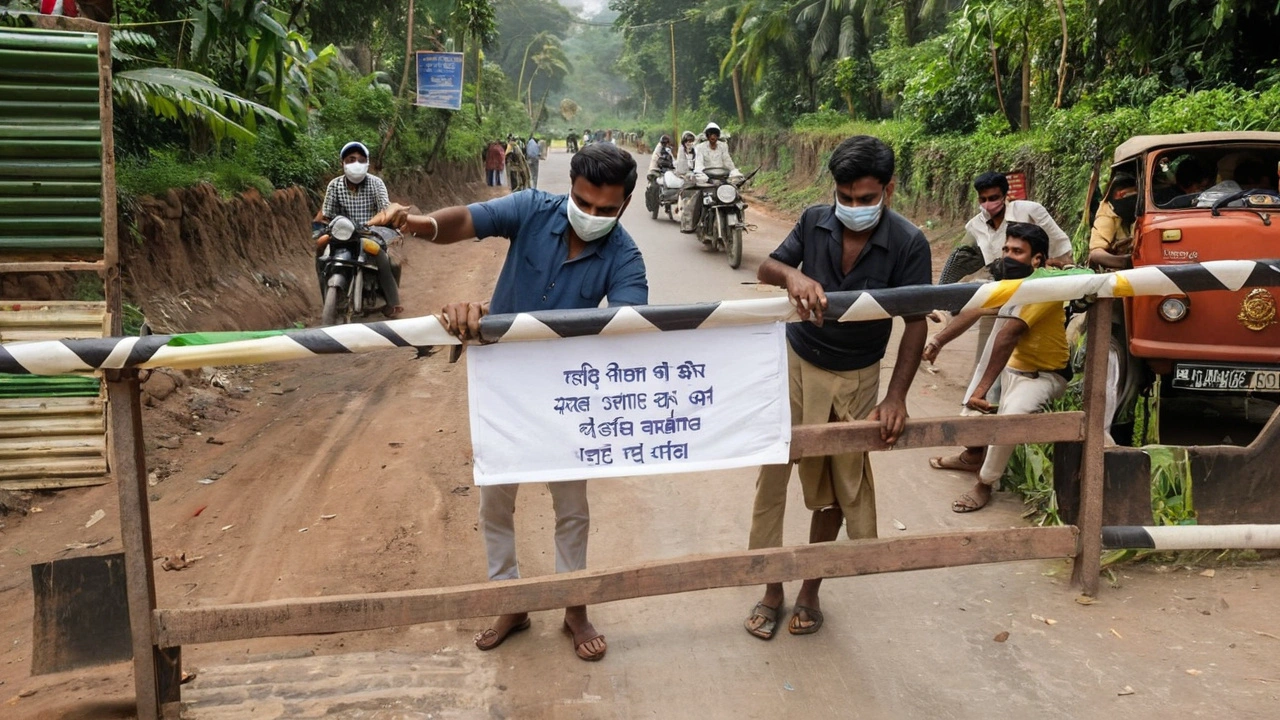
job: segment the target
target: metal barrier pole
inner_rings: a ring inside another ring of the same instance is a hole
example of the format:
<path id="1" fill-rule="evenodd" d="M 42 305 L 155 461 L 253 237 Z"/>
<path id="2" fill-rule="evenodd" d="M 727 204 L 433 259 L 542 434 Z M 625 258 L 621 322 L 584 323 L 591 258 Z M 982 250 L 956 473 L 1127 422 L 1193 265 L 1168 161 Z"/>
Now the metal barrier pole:
<path id="1" fill-rule="evenodd" d="M 1095 596 L 1098 590 L 1101 565 L 1104 480 L 1105 417 L 1108 357 L 1114 301 L 1100 298 L 1088 311 L 1085 373 L 1082 402 L 1085 413 L 1085 432 L 1080 474 L 1080 504 L 1077 522 L 1080 532 L 1079 554 L 1074 558 L 1072 584 L 1081 587 L 1084 595 Z"/>
<path id="2" fill-rule="evenodd" d="M 138 718 L 146 720 L 161 718 L 162 713 L 176 715 L 180 684 L 180 648 L 160 648 L 154 644 L 154 612 L 157 608 L 150 523 L 138 372 L 134 370 L 109 371 L 107 382 L 111 465 L 118 489 L 121 535 L 124 550 L 130 625 L 132 638 L 135 690 Z"/>

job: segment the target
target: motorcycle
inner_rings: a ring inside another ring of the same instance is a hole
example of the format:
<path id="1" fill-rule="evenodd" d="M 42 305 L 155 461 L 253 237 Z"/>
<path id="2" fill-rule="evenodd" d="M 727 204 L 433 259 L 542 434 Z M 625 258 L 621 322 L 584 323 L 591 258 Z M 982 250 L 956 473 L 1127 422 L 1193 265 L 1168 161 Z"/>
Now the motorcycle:
<path id="1" fill-rule="evenodd" d="M 743 244 L 743 233 L 746 228 L 744 215 L 747 204 L 741 194 L 741 188 L 756 174 L 757 170 L 737 180 L 730 180 L 728 170 L 716 168 L 705 171 L 708 182 L 698 187 L 700 197 L 692 198 L 692 202 L 701 202 L 703 206 L 701 215 L 695 228 L 696 237 L 709 249 L 726 251 L 730 267 L 736 269 L 741 265 Z"/>
<path id="2" fill-rule="evenodd" d="M 392 228 L 373 226 L 358 226 L 347 217 L 339 216 L 334 218 L 318 232 L 316 238 L 317 246 L 324 249 L 317 257 L 317 268 L 324 294 L 322 321 L 325 326 L 350 322 L 354 315 L 364 315 L 387 306 L 379 282 L 377 256 L 388 251 L 388 244 L 400 235 Z"/>
<path id="3" fill-rule="evenodd" d="M 649 174 L 645 197 L 646 207 L 650 212 L 653 219 L 658 219 L 659 210 L 665 210 L 668 218 L 674 220 L 673 207 L 678 200 L 681 190 L 684 186 L 684 181 L 674 173 L 674 163 L 660 163 L 658 170 Z"/>

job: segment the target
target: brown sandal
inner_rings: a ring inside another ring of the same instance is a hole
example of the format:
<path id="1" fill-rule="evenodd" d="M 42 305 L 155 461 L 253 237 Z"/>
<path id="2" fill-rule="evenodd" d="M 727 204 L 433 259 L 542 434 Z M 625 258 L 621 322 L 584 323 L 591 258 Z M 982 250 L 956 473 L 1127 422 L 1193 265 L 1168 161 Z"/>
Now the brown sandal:
<path id="1" fill-rule="evenodd" d="M 590 637 L 584 639 L 580 642 L 567 622 L 565 622 L 562 629 L 566 634 L 570 635 L 574 644 L 575 653 L 581 660 L 592 662 L 601 660 L 605 655 L 607 651 L 607 642 L 606 644 L 603 635 L 597 632 Z M 585 651 L 584 647 L 593 640 L 598 639 L 605 644 L 604 648 L 595 653 Z"/>
<path id="2" fill-rule="evenodd" d="M 976 464 L 967 462 L 963 459 L 963 452 L 953 456 L 947 457 L 938 456 L 930 458 L 929 463 L 933 469 L 944 470 L 953 470 L 977 473 L 981 468 L 981 463 Z"/>
<path id="3" fill-rule="evenodd" d="M 474 639 L 474 643 L 479 650 L 486 651 L 494 649 L 501 645 L 510 635 L 527 630 L 531 627 L 531 620 L 527 616 L 523 621 L 513 626 L 504 633 L 500 634 L 491 627 L 475 635 Z"/>
<path id="4" fill-rule="evenodd" d="M 781 604 L 777 607 L 771 607 L 759 601 L 753 609 L 752 613 L 744 622 L 744 627 L 748 633 L 763 640 L 769 640 L 773 638 L 776 632 L 778 616 L 781 608 Z M 758 617 L 765 621 L 753 628 L 751 624 Z"/>

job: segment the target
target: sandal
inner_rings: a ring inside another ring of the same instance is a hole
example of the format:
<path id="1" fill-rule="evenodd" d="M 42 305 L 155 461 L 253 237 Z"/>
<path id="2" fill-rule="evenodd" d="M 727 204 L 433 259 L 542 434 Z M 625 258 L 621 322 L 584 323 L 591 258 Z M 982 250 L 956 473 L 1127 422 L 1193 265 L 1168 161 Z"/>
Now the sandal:
<path id="1" fill-rule="evenodd" d="M 782 605 L 775 607 L 766 606 L 763 602 L 758 602 L 753 609 L 752 613 L 744 622 L 744 627 L 748 633 L 763 640 L 769 640 L 773 638 L 776 632 L 777 618 Z M 752 628 L 752 622 L 758 617 L 765 621 Z"/>
<path id="2" fill-rule="evenodd" d="M 952 503 L 952 510 L 956 513 L 967 513 L 979 510 L 986 506 L 990 500 L 990 493 L 985 501 L 980 501 L 971 494 L 965 493 Z"/>
<path id="3" fill-rule="evenodd" d="M 513 626 L 504 633 L 500 634 L 491 627 L 474 636 L 474 643 L 479 650 L 484 651 L 495 649 L 504 642 L 511 635 L 515 633 L 527 630 L 531 627 L 531 621 L 527 616 L 523 621 Z"/>
<path id="4" fill-rule="evenodd" d="M 977 473 L 981 468 L 981 463 L 972 463 L 966 462 L 963 458 L 963 453 L 959 453 L 949 457 L 936 456 L 929 459 L 930 468 L 941 470 L 953 470 Z"/>
<path id="5" fill-rule="evenodd" d="M 562 628 L 565 633 L 570 635 L 574 644 L 575 653 L 581 660 L 592 662 L 601 660 L 605 655 L 607 651 L 607 645 L 597 652 L 593 653 L 584 650 L 585 646 L 593 640 L 599 639 L 604 643 L 604 635 L 597 632 L 593 635 L 579 642 L 571 627 L 565 622 Z"/>
<path id="6" fill-rule="evenodd" d="M 819 610 L 805 606 L 799 605 L 795 605 L 788 627 L 789 632 L 793 635 L 804 635 L 813 634 L 819 631 L 823 624 L 824 620 L 823 614 Z M 800 625 L 805 621 L 799 616 L 802 612 L 808 616 L 810 623 L 808 626 Z"/>

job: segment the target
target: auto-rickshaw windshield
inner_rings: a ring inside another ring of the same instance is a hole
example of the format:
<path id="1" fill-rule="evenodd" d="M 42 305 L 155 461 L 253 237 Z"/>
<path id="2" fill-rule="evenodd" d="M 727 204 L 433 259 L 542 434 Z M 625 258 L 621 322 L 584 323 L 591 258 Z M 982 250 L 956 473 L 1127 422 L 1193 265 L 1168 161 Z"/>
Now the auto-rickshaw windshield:
<path id="1" fill-rule="evenodd" d="M 1211 207 L 1215 201 L 1225 196 L 1249 190 L 1260 190 L 1280 194 L 1279 180 L 1280 146 L 1249 146 L 1230 145 L 1178 148 L 1162 151 L 1154 163 L 1150 186 L 1153 205 L 1162 210 L 1172 210 Z"/>

